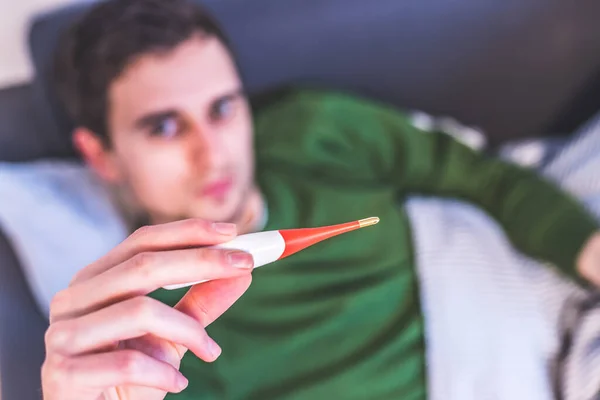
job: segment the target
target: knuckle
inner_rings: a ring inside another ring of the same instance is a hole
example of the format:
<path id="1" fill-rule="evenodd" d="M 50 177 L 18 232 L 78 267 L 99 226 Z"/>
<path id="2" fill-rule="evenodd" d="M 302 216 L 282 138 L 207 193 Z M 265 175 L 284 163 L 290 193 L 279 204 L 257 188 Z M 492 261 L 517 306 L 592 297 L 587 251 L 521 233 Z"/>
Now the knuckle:
<path id="1" fill-rule="evenodd" d="M 176 388 L 180 387 L 180 382 L 178 378 L 178 374 L 176 369 L 174 368 L 167 368 L 169 369 L 165 369 L 164 373 L 165 377 L 165 384 L 169 387 Z"/>
<path id="2" fill-rule="evenodd" d="M 195 254 L 195 259 L 196 259 L 204 263 L 210 264 L 211 266 L 215 265 L 220 266 L 225 263 L 225 258 L 224 251 L 219 249 L 203 248 L 194 248 Z"/>
<path id="3" fill-rule="evenodd" d="M 212 322 L 215 315 L 214 305 L 207 301 L 206 297 L 202 295 L 201 291 L 191 291 L 189 294 L 190 307 L 193 311 L 194 320 L 198 321 L 197 327 L 200 331 L 202 335 L 206 335 L 205 326 Z"/>
<path id="4" fill-rule="evenodd" d="M 600 253 L 600 235 L 599 235 L 595 237 L 594 238 L 591 243 L 593 252 L 596 256 Z"/>
<path id="5" fill-rule="evenodd" d="M 138 353 L 134 351 L 124 351 L 118 354 L 116 361 L 116 368 L 119 372 L 126 380 L 130 381 L 143 372 L 143 357 Z"/>
<path id="6" fill-rule="evenodd" d="M 46 347 L 52 349 L 61 349 L 67 346 L 71 345 L 74 338 L 74 330 L 71 323 L 67 321 L 59 321 L 51 324 L 48 328 L 45 334 L 45 339 Z"/>
<path id="7" fill-rule="evenodd" d="M 186 229 L 188 229 L 192 232 L 197 232 L 201 233 L 208 232 L 212 229 L 210 229 L 211 224 L 207 221 L 199 218 L 194 218 L 184 221 L 184 225 Z"/>
<path id="8" fill-rule="evenodd" d="M 156 258 L 156 254 L 151 252 L 142 252 L 137 254 L 131 259 L 131 263 L 132 267 L 139 273 L 141 273 L 143 277 L 148 277 L 152 270 L 152 266 Z"/>
<path id="9" fill-rule="evenodd" d="M 58 391 L 59 388 L 70 386 L 69 382 L 69 377 L 73 375 L 70 372 L 72 368 L 71 364 L 67 358 L 54 355 L 45 360 L 41 369 L 41 376 L 45 387 L 52 388 L 52 391 Z"/>
<path id="10" fill-rule="evenodd" d="M 59 314 L 66 310 L 70 308 L 71 301 L 70 297 L 70 293 L 67 288 L 56 293 L 52 299 L 51 299 L 49 308 L 50 310 L 50 315 Z"/>
<path id="11" fill-rule="evenodd" d="M 131 308 L 133 316 L 136 320 L 141 322 L 150 320 L 155 316 L 156 312 L 156 302 L 152 299 L 148 297 L 144 296 L 140 296 L 132 299 L 131 302 Z"/>
<path id="12" fill-rule="evenodd" d="M 207 320 L 211 317 L 211 313 L 209 308 L 203 299 L 203 296 L 193 296 L 192 299 L 195 311 L 195 313 L 198 313 L 201 321 Z"/>
<path id="13" fill-rule="evenodd" d="M 85 268 L 84 269 L 77 271 L 73 276 L 70 282 L 69 281 L 69 286 L 72 286 L 83 279 L 87 274 L 87 272 Z"/>
<path id="14" fill-rule="evenodd" d="M 153 230 L 153 226 L 146 225 L 137 229 L 130 235 L 130 239 L 135 242 L 139 242 L 143 241 L 151 235 Z"/>

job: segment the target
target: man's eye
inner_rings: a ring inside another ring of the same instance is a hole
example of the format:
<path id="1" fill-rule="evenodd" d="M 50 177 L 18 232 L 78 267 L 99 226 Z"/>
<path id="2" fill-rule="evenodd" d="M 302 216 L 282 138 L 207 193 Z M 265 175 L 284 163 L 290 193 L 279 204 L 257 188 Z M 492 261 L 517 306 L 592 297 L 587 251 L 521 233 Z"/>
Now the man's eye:
<path id="1" fill-rule="evenodd" d="M 174 118 L 167 118 L 160 121 L 151 127 L 151 132 L 150 132 L 152 136 L 157 136 L 163 138 L 170 138 L 174 137 L 178 134 L 180 130 L 179 121 Z"/>
<path id="2" fill-rule="evenodd" d="M 235 100 L 231 98 L 226 98 L 218 101 L 214 103 L 210 111 L 210 120 L 217 123 L 228 119 L 232 117 L 235 111 Z"/>

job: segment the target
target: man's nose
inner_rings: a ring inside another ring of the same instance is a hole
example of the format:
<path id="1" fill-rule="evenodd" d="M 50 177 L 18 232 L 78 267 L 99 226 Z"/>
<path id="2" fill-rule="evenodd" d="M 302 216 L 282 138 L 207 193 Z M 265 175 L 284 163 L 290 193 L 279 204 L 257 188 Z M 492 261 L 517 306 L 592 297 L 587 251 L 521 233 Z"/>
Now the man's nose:
<path id="1" fill-rule="evenodd" d="M 202 170 L 208 170 L 219 169 L 226 164 L 226 150 L 220 137 L 216 133 L 211 131 L 210 128 L 204 128 L 202 129 L 196 129 L 192 136 L 192 143 L 190 144 L 192 161 Z"/>

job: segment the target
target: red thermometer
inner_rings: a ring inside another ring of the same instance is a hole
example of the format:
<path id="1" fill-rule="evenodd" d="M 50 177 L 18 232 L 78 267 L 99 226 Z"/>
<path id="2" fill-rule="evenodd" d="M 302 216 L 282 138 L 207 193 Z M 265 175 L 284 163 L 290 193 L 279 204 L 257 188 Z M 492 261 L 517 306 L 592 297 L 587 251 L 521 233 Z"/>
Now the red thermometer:
<path id="1" fill-rule="evenodd" d="M 211 246 L 215 248 L 238 250 L 249 253 L 253 256 L 254 264 L 254 268 L 258 268 L 289 256 L 315 244 L 335 236 L 348 232 L 376 224 L 380 221 L 378 217 L 372 217 L 351 222 L 335 225 L 312 228 L 289 229 L 259 232 L 239 236 L 232 240 L 223 244 Z M 190 283 L 164 286 L 165 289 L 171 290 L 193 285 L 205 281 L 199 281 Z"/>

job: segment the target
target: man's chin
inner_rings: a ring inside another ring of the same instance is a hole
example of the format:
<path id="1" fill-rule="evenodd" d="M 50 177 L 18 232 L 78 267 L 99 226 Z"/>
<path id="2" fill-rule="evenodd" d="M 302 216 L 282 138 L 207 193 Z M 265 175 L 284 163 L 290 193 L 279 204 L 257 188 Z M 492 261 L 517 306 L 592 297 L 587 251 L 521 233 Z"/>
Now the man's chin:
<path id="1" fill-rule="evenodd" d="M 235 223 L 240 220 L 241 217 L 244 213 L 244 208 L 242 202 L 232 202 L 229 204 L 221 204 L 217 206 L 206 202 L 204 206 L 194 210 L 190 213 L 190 217 L 195 217 L 217 222 L 224 222 Z"/>

